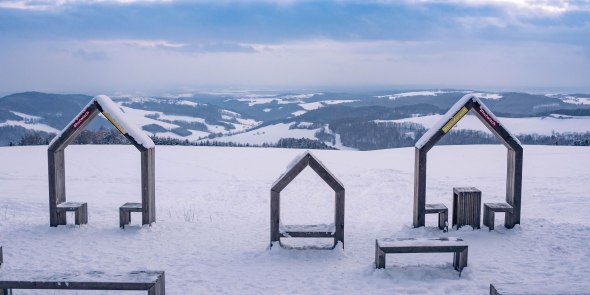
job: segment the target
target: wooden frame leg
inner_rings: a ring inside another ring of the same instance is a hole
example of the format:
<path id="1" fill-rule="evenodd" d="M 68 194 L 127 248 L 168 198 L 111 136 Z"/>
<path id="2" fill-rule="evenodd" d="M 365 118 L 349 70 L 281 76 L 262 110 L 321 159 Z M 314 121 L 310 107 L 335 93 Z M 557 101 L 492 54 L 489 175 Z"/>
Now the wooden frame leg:
<path id="1" fill-rule="evenodd" d="M 495 212 L 489 208 L 484 206 L 484 218 L 483 216 L 484 221 L 484 225 L 485 225 L 489 228 L 490 232 L 492 230 L 494 230 L 495 216 Z"/>
<path id="2" fill-rule="evenodd" d="M 75 210 L 75 223 L 76 225 L 87 224 L 88 220 L 87 215 L 87 205 L 85 202 L 82 206 Z"/>
<path id="3" fill-rule="evenodd" d="M 385 268 L 386 261 L 386 257 L 385 254 L 380 248 L 378 244 L 378 242 L 376 242 L 375 259 L 375 266 L 378 270 L 379 269 Z"/>
<path id="4" fill-rule="evenodd" d="M 444 211 L 446 212 L 441 212 L 437 215 L 439 215 L 438 227 L 445 232 L 448 231 L 448 211 Z"/>
<path id="5" fill-rule="evenodd" d="M 120 228 L 124 228 L 125 225 L 130 224 L 131 220 L 131 212 L 120 208 Z"/>
<path id="6" fill-rule="evenodd" d="M 468 258 L 468 248 L 464 250 L 459 252 L 454 252 L 454 254 L 453 265 L 455 270 L 459 271 L 460 276 L 463 269 L 463 268 L 467 266 Z"/>

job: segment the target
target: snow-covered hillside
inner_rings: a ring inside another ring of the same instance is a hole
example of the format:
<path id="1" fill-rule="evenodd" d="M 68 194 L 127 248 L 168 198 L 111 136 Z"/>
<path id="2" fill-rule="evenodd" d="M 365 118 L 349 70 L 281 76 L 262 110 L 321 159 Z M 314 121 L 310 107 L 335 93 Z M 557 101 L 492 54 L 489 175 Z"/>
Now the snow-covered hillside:
<path id="1" fill-rule="evenodd" d="M 71 225 L 49 228 L 46 146 L 0 148 L 0 242 L 4 249 L 4 262 L 0 271 L 9 272 L 13 269 L 47 273 L 57 270 L 71 271 L 95 269 L 113 271 L 144 269 L 166 270 L 167 294 L 487 294 L 491 282 L 539 282 L 562 285 L 567 291 L 571 282 L 587 284 L 590 276 L 590 213 L 590 148 L 584 147 L 525 146 L 524 156 L 522 224 L 511 230 L 504 229 L 502 213 L 497 215 L 495 231 L 463 229 L 444 233 L 436 228 L 436 217 L 428 215 L 426 228 L 412 229 L 413 179 L 414 148 L 365 152 L 343 151 L 313 151 L 346 187 L 345 247 L 333 251 L 269 249 L 269 187 L 301 150 L 195 147 L 156 147 L 156 188 L 157 222 L 151 227 L 139 227 L 139 215 L 132 215 L 133 225 L 121 231 L 118 226 L 118 209 L 124 202 L 138 202 L 140 198 L 139 154 L 132 146 L 70 146 L 66 151 L 67 200 L 88 202 L 89 224 L 79 227 Z M 436 146 L 429 154 L 427 203 L 441 202 L 452 208 L 452 186 L 475 186 L 483 191 L 483 202 L 503 201 L 505 192 L 506 150 L 502 145 L 484 146 Z M 333 217 L 333 191 L 308 168 L 282 192 L 283 224 L 329 223 Z M 452 254 L 388 254 L 386 269 L 374 270 L 374 246 L 376 238 L 454 236 L 463 238 L 469 245 L 469 263 L 461 278 L 452 268 Z M 290 242 L 300 245 L 303 241 Z"/>

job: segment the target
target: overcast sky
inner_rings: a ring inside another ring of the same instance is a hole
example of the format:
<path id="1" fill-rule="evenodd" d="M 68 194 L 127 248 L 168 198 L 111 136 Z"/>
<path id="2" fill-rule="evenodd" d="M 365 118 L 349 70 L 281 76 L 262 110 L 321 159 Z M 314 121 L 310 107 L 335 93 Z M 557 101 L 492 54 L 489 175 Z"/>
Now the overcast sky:
<path id="1" fill-rule="evenodd" d="M 0 0 L 0 93 L 32 90 L 63 92 L 145 92 L 170 89 L 257 88 L 367 87 L 390 88 L 409 86 L 455 87 L 489 89 L 561 88 L 590 88 L 590 0 L 575 1 L 557 0 L 398 0 L 277 1 L 135 0 Z"/>

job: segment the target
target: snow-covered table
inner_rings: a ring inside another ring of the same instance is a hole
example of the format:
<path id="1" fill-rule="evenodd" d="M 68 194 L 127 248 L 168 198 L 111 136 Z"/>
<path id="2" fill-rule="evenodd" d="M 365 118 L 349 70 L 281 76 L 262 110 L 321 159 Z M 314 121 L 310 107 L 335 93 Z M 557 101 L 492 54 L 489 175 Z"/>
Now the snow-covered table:
<path id="1" fill-rule="evenodd" d="M 12 294 L 12 289 L 56 289 L 79 290 L 125 290 L 148 291 L 148 295 L 165 295 L 165 282 L 164 271 L 135 271 L 127 273 L 111 273 L 99 271 L 78 272 L 66 273 L 55 273 L 47 274 L 42 271 L 20 270 L 0 271 L 0 290 L 3 290 L 3 294 Z"/>
<path id="2" fill-rule="evenodd" d="M 408 238 L 380 239 L 376 240 L 375 261 L 376 268 L 385 268 L 385 253 L 429 253 L 450 252 L 454 252 L 453 267 L 461 274 L 462 269 L 467 266 L 468 245 L 461 239 L 453 237 L 447 237 L 443 238 Z"/>

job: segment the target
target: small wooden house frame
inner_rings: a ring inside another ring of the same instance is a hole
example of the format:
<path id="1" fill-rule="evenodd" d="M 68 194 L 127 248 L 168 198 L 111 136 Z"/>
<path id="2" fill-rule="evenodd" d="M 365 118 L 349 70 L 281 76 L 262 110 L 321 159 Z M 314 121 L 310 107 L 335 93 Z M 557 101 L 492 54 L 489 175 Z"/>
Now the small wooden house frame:
<path id="1" fill-rule="evenodd" d="M 508 150 L 507 165 L 506 202 L 514 208 L 512 213 L 506 213 L 505 224 L 506 228 L 512 228 L 516 224 L 520 224 L 523 158 L 523 149 L 519 140 L 515 137 L 504 127 L 490 110 L 483 104 L 479 98 L 471 94 L 467 94 L 460 99 L 446 114 L 442 119 L 425 133 L 418 141 L 415 146 L 414 202 L 413 221 L 414 227 L 425 226 L 426 184 L 426 175 L 427 153 L 441 138 L 449 132 L 451 128 L 467 114 L 471 110 L 476 116 L 504 145 Z"/>
<path id="2" fill-rule="evenodd" d="M 142 219 L 142 224 L 150 224 L 156 220 L 155 213 L 155 146 L 152 140 L 136 126 L 127 120 L 125 115 L 118 106 L 107 96 L 101 95 L 93 98 L 73 120 L 53 139 L 48 148 L 49 205 L 50 217 L 50 226 L 54 227 L 60 225 L 66 224 L 66 212 L 57 209 L 58 204 L 66 203 L 65 174 L 65 160 L 64 150 L 84 129 L 93 119 L 101 113 L 141 152 L 141 159 Z"/>
<path id="3" fill-rule="evenodd" d="M 309 238 L 334 238 L 334 243 L 332 249 L 336 247 L 339 240 L 344 245 L 344 219 L 345 197 L 345 189 L 341 182 L 314 156 L 309 151 L 296 158 L 283 174 L 273 183 L 271 190 L 271 204 L 270 229 L 271 247 L 273 242 L 280 242 L 280 237 Z M 310 225 L 297 226 L 281 225 L 280 220 L 280 194 L 282 190 L 304 170 L 309 165 L 335 192 L 335 214 L 334 225 Z"/>

